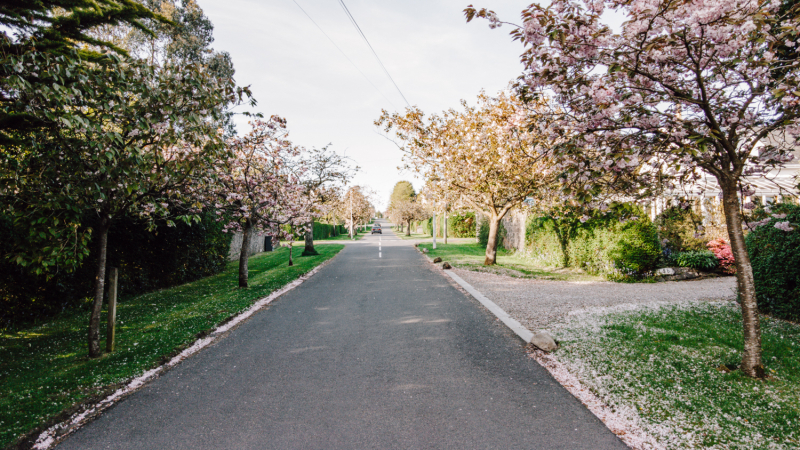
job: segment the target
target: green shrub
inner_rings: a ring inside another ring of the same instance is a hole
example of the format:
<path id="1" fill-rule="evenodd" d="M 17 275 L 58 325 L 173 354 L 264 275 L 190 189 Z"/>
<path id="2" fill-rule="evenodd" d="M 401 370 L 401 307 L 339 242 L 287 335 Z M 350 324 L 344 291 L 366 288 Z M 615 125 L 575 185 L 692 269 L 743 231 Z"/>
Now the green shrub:
<path id="1" fill-rule="evenodd" d="M 654 222 L 657 228 L 660 239 L 666 240 L 664 247 L 671 252 L 698 251 L 706 249 L 706 240 L 694 236 L 702 223 L 702 217 L 690 208 L 685 209 L 675 206 L 667 209 L 658 216 Z"/>
<path id="2" fill-rule="evenodd" d="M 119 267 L 119 294 L 121 299 L 146 292 L 181 284 L 220 272 L 225 269 L 232 235 L 222 231 L 222 223 L 216 221 L 214 213 L 208 212 L 202 215 L 200 222 L 188 225 L 178 221 L 173 228 L 160 222 L 154 231 L 149 231 L 145 223 L 130 217 L 120 218 L 108 234 L 108 267 Z M 53 274 L 49 277 L 33 275 L 16 264 L 5 259 L 0 259 L 0 328 L 9 327 L 45 319 L 66 310 L 87 305 L 84 299 L 90 297 L 94 276 L 96 255 L 94 251 L 75 272 L 68 273 L 61 271 Z M 0 235 L 9 236 L 15 232 L 8 221 L 0 218 Z M 11 250 L 4 245 L 8 241 L 0 240 L 0 256 L 8 255 Z"/>
<path id="3" fill-rule="evenodd" d="M 615 222 L 594 230 L 591 236 L 584 238 L 586 242 L 583 248 L 594 246 L 595 250 L 592 259 L 585 260 L 584 264 L 591 272 L 607 274 L 612 277 L 638 277 L 646 274 L 656 268 L 661 251 L 656 228 L 647 217 L 637 220 L 623 223 Z"/>
<path id="4" fill-rule="evenodd" d="M 661 255 L 661 248 L 655 226 L 640 210 L 636 220 L 629 220 L 622 222 L 613 214 L 588 221 L 577 230 L 574 237 L 569 243 L 568 249 L 570 266 L 582 268 L 590 273 L 601 274 L 613 279 L 644 276 L 655 269 Z M 526 233 L 529 257 L 551 267 L 560 266 L 564 260 L 562 247 L 553 229 L 552 222 L 543 218 L 531 218 L 528 222 Z"/>
<path id="5" fill-rule="evenodd" d="M 678 266 L 691 268 L 700 270 L 709 271 L 714 269 L 718 266 L 719 262 L 713 252 L 708 250 L 703 250 L 699 251 L 691 251 L 679 252 L 674 255 L 674 258 Z"/>
<path id="6" fill-rule="evenodd" d="M 313 239 L 318 240 L 325 239 L 338 236 L 342 234 L 347 234 L 347 230 L 341 225 L 334 225 L 317 222 L 313 222 Z"/>
<path id="7" fill-rule="evenodd" d="M 800 206 L 781 205 L 787 216 L 781 219 L 773 218 L 763 225 L 758 227 L 746 236 L 746 243 L 753 270 L 756 292 L 760 309 L 777 317 L 800 322 Z M 775 223 L 787 221 L 795 227 L 793 231 L 785 231 L 775 228 Z"/>
<path id="8" fill-rule="evenodd" d="M 553 229 L 553 222 L 544 218 L 531 216 L 528 219 L 526 226 L 526 250 L 528 257 L 538 264 L 547 267 L 560 267 L 563 260 L 563 252 L 559 241 Z"/>
<path id="9" fill-rule="evenodd" d="M 449 237 L 464 238 L 476 237 L 475 230 L 475 214 L 472 212 L 456 212 L 448 217 L 448 233 Z"/>
<path id="10" fill-rule="evenodd" d="M 478 242 L 481 246 L 485 248 L 488 244 L 489 232 L 490 226 L 488 220 L 483 220 L 480 224 L 480 229 L 478 232 Z M 497 244 L 498 248 L 503 246 L 506 235 L 506 231 L 504 227 L 502 220 L 499 224 L 499 228 L 497 234 Z"/>

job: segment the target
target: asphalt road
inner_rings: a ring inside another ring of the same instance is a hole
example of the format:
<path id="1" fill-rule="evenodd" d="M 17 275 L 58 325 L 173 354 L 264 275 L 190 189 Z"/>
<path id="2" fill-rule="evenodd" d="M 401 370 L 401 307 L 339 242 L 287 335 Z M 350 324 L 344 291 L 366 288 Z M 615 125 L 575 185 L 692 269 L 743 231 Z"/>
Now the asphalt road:
<path id="1" fill-rule="evenodd" d="M 350 244 L 315 276 L 262 310 L 220 342 L 200 352 L 109 410 L 59 445 L 59 449 L 571 449 L 621 449 L 628 448 L 523 351 L 523 342 L 476 301 L 455 289 L 407 242 L 387 233 L 372 235 Z"/>

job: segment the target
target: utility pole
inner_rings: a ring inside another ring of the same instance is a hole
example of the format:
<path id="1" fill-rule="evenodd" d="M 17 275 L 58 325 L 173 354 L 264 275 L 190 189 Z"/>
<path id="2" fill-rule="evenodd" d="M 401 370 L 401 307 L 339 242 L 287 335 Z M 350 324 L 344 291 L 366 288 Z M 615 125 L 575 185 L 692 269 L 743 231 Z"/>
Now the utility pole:
<path id="1" fill-rule="evenodd" d="M 433 236 L 432 244 L 432 248 L 435 249 L 437 248 L 436 239 L 437 232 L 436 213 L 436 198 L 434 195 L 433 202 L 433 218 L 432 222 L 433 228 L 432 232 Z"/>
<path id="2" fill-rule="evenodd" d="M 354 236 L 353 233 L 353 219 L 352 198 L 352 189 L 351 187 L 349 199 L 350 207 L 350 236 L 352 240 Z"/>

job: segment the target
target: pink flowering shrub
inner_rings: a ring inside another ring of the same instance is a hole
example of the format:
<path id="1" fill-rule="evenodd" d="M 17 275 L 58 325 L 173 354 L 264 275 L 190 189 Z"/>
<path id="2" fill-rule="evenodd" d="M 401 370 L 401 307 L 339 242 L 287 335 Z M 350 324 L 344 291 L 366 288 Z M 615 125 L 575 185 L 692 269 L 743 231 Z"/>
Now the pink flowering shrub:
<path id="1" fill-rule="evenodd" d="M 719 265 L 722 271 L 729 274 L 733 274 L 736 273 L 735 260 L 729 243 L 722 239 L 716 239 L 711 241 L 707 245 L 708 249 L 711 250 L 719 261 Z"/>

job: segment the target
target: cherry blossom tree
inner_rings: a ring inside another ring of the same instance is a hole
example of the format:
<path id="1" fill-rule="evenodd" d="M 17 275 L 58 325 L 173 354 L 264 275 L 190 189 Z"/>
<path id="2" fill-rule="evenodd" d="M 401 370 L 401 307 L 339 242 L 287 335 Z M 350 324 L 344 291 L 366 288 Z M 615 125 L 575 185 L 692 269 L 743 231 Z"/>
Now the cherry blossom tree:
<path id="1" fill-rule="evenodd" d="M 409 108 L 404 115 L 384 112 L 375 123 L 387 132 L 393 131 L 404 144 L 399 146 L 405 153 L 406 167 L 423 175 L 429 182 L 436 181 L 438 191 L 448 191 L 488 217 L 490 228 L 484 265 L 496 264 L 497 238 L 500 222 L 507 213 L 539 189 L 556 182 L 558 175 L 548 163 L 552 145 L 538 128 L 547 126 L 536 108 L 526 107 L 520 99 L 504 92 L 494 99 L 482 93 L 478 98 L 478 106 L 471 106 L 462 101 L 464 111 L 448 110 L 439 116 L 434 115 L 426 120 L 422 111 L 416 108 Z"/>
<path id="2" fill-rule="evenodd" d="M 425 220 L 431 216 L 431 212 L 422 203 L 412 199 L 399 199 L 392 202 L 388 211 L 389 216 L 394 223 L 404 225 L 406 230 L 406 236 L 411 236 L 411 222 Z"/>
<path id="3" fill-rule="evenodd" d="M 523 24 L 512 31 L 513 37 L 525 44 L 522 60 L 526 68 L 521 80 L 521 89 L 535 96 L 554 98 L 561 106 L 551 131 L 570 136 L 568 143 L 559 147 L 561 162 L 590 181 L 609 170 L 634 174 L 628 193 L 633 196 L 651 195 L 657 190 L 689 185 L 705 174 L 713 175 L 721 191 L 728 232 L 736 262 L 739 297 L 742 310 L 745 343 L 741 368 L 747 376 L 763 377 L 758 310 L 750 262 L 744 242 L 739 195 L 748 195 L 747 176 L 758 176 L 792 159 L 789 150 L 800 134 L 797 45 L 796 8 L 781 9 L 781 2 L 768 0 L 688 1 L 650 0 L 553 0 L 547 8 L 534 3 L 522 12 Z M 465 11 L 468 21 L 476 17 L 486 17 L 493 28 L 504 24 L 493 11 L 469 7 Z M 612 8 L 627 18 L 618 33 L 602 21 L 605 9 Z M 778 137 L 756 152 L 768 136 Z M 599 150 L 587 158 L 586 148 Z"/>
<path id="4" fill-rule="evenodd" d="M 300 155 L 301 149 L 289 142 L 285 119 L 273 115 L 268 121 L 258 120 L 251 123 L 252 129 L 247 135 L 230 139 L 227 143 L 233 157 L 218 160 L 215 169 L 216 179 L 207 186 L 205 197 L 208 206 L 213 206 L 220 217 L 229 216 L 223 230 L 242 232 L 243 238 L 239 261 L 239 287 L 248 288 L 248 263 L 250 240 L 254 230 L 266 234 L 277 244 L 282 239 L 287 240 L 290 250 L 289 265 L 293 264 L 291 252 L 296 229 L 304 230 L 311 216 L 311 207 L 314 201 L 313 196 L 306 195 L 306 190 L 301 180 L 306 171 L 303 165 L 293 163 Z"/>
<path id="5" fill-rule="evenodd" d="M 78 248 L 89 240 L 74 237 L 83 226 L 85 234 L 91 233 L 97 257 L 88 339 L 90 357 L 99 357 L 99 322 L 104 293 L 108 233 L 117 218 L 130 214 L 148 220 L 165 216 L 172 205 L 186 205 L 183 221 L 197 220 L 197 206 L 187 202 L 186 188 L 209 179 L 209 169 L 214 161 L 227 157 L 224 142 L 215 122 L 221 117 L 223 105 L 242 98 L 248 91 L 236 88 L 231 79 L 213 79 L 199 66 L 165 67 L 158 71 L 138 62 L 99 65 L 71 64 L 64 58 L 38 54 L 29 54 L 19 57 L 18 66 L 37 66 L 41 76 L 55 83 L 32 83 L 21 77 L 11 78 L 18 93 L 15 108 L 35 116 L 40 115 L 53 125 L 27 137 L 23 145 L 10 145 L 4 148 L 1 161 L 0 194 L 7 214 L 11 215 L 18 226 L 28 228 L 39 237 L 44 245 L 18 249 L 13 260 L 41 271 L 51 270 L 63 253 L 71 253 L 74 264 L 89 252 Z M 60 86 L 57 81 L 62 70 L 73 71 L 69 77 L 75 81 L 68 87 Z M 94 215 L 94 224 L 89 231 L 82 222 L 86 214 Z"/>
<path id="6" fill-rule="evenodd" d="M 338 201 L 332 209 L 332 215 L 345 224 L 349 231 L 350 237 L 354 237 L 357 231 L 356 228 L 358 225 L 367 224 L 374 215 L 375 209 L 369 198 L 372 194 L 368 187 L 361 186 L 351 186 L 340 196 Z"/>
<path id="7" fill-rule="evenodd" d="M 305 169 L 305 174 L 302 178 L 302 182 L 305 188 L 305 193 L 311 206 L 310 213 L 310 218 L 305 230 L 304 240 L 305 244 L 303 255 L 317 255 L 313 242 L 313 223 L 315 219 L 324 216 L 330 209 L 334 207 L 338 198 L 338 188 L 347 184 L 358 170 L 358 166 L 352 166 L 350 160 L 346 157 L 338 154 L 326 146 L 320 149 L 313 149 L 302 156 L 302 164 Z"/>

